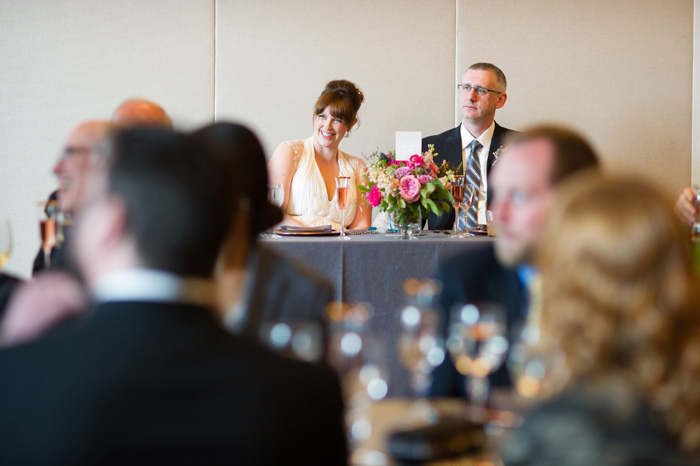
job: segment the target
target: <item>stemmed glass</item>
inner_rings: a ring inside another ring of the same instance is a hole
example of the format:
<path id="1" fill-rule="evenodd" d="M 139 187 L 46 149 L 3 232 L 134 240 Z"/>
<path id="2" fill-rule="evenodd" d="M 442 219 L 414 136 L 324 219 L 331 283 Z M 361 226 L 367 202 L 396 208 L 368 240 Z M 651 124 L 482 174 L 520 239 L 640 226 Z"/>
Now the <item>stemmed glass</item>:
<path id="1" fill-rule="evenodd" d="M 453 229 L 452 238 L 460 237 L 459 230 L 459 226 L 460 210 L 462 206 L 464 199 L 464 176 L 460 175 L 456 175 L 454 183 L 450 187 L 450 193 L 454 199 L 453 206 L 455 214 L 455 219 Z"/>
<path id="2" fill-rule="evenodd" d="M 1 270 L 9 260 L 11 254 L 12 248 L 12 238 L 11 227 L 9 219 L 5 218 L 0 218 L 0 268 Z"/>
<path id="3" fill-rule="evenodd" d="M 272 204 L 278 207 L 282 207 L 284 200 L 284 187 L 282 183 L 273 183 L 268 185 L 268 201 Z M 269 236 L 275 238 L 280 238 L 280 236 L 274 233 Z M 264 237 L 269 235 L 265 234 Z"/>
<path id="4" fill-rule="evenodd" d="M 485 406 L 489 393 L 489 384 L 488 375 L 500 367 L 505 360 L 509 344 L 507 337 L 505 314 L 501 305 L 495 303 L 483 302 L 473 304 L 457 305 L 451 310 L 447 346 L 458 372 L 467 377 L 467 390 L 472 408 L 472 417 L 478 421 L 484 420 Z"/>
<path id="5" fill-rule="evenodd" d="M 432 420 L 435 413 L 425 402 L 424 398 L 427 394 L 432 382 L 432 371 L 444 361 L 445 354 L 442 340 L 440 336 L 439 316 L 432 304 L 438 291 L 436 282 L 426 281 L 409 280 L 404 286 L 407 294 L 414 296 L 400 312 L 400 333 L 398 341 L 399 354 L 402 362 L 412 373 L 412 385 L 418 399 L 414 404 L 413 410 L 418 420 L 423 422 Z"/>
<path id="6" fill-rule="evenodd" d="M 350 177 L 338 176 L 336 179 L 336 188 L 337 192 L 336 196 L 338 205 L 341 210 L 341 235 L 336 239 L 341 240 L 350 240 L 351 238 L 345 234 L 344 228 L 345 216 L 345 210 L 349 196 L 350 184 Z"/>
<path id="7" fill-rule="evenodd" d="M 56 201 L 51 201 L 47 204 L 40 200 L 37 204 L 37 212 L 39 219 L 40 235 L 42 242 L 42 249 L 44 256 L 44 262 L 45 268 L 50 268 L 51 264 L 51 253 L 53 249 L 57 244 L 57 214 Z"/>
<path id="8" fill-rule="evenodd" d="M 318 324 L 311 322 L 266 322 L 261 325 L 259 332 L 260 338 L 264 344 L 274 351 L 286 356 L 308 362 L 317 362 L 321 359 L 323 351 L 323 343 L 322 330 Z"/>
<path id="9" fill-rule="evenodd" d="M 507 365 L 517 393 L 524 400 L 537 400 L 547 396 L 551 392 L 556 392 L 568 382 L 569 374 L 563 354 L 559 351 L 551 348 L 547 351 L 541 350 L 541 331 L 539 326 L 534 323 L 527 322 L 514 327 L 512 339 L 513 343 L 508 356 Z M 549 373 L 557 374 L 556 378 L 548 377 L 550 386 L 545 386 L 545 380 Z"/>
<path id="10" fill-rule="evenodd" d="M 329 361 L 341 377 L 344 395 L 346 400 L 346 421 L 353 464 L 377 464 L 367 459 L 384 456 L 379 452 L 364 446 L 372 434 L 371 403 L 384 399 L 388 392 L 388 361 L 386 352 L 382 350 L 379 339 L 370 331 L 369 322 L 372 313 L 370 306 L 361 304 L 350 306 L 343 303 L 335 302 L 328 307 L 327 315 L 331 331 L 329 350 Z"/>
<path id="11" fill-rule="evenodd" d="M 463 197 L 462 208 L 463 212 L 468 212 L 473 204 L 477 200 L 478 192 L 475 186 L 467 180 L 465 180 L 464 192 Z M 465 231 L 464 236 L 470 236 L 465 224 Z"/>

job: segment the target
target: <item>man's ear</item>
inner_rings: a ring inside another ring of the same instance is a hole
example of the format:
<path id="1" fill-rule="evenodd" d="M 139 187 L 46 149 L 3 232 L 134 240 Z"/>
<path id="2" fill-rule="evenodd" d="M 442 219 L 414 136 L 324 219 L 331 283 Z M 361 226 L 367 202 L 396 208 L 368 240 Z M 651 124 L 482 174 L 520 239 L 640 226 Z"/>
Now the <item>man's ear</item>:
<path id="1" fill-rule="evenodd" d="M 507 99 L 507 95 L 504 91 L 503 93 L 499 94 L 498 100 L 495 108 L 498 109 L 502 108 L 505 104 Z"/>

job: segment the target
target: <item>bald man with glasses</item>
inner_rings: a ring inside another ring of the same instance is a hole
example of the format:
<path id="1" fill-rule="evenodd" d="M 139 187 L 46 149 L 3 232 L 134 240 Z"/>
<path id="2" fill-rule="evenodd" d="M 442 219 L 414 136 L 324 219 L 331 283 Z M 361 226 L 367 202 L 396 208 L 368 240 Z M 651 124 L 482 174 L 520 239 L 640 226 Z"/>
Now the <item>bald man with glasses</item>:
<path id="1" fill-rule="evenodd" d="M 457 85 L 459 92 L 459 105 L 462 116 L 462 122 L 458 127 L 448 130 L 440 134 L 427 137 L 422 140 L 423 151 L 428 150 L 428 145 L 432 144 L 437 154 L 435 161 L 439 165 L 444 159 L 456 166 L 463 165 L 461 173 L 465 174 L 465 182 L 474 184 L 479 192 L 478 202 L 474 208 L 464 213 L 465 228 L 474 228 L 487 222 L 485 216 L 487 200 L 487 177 L 502 148 L 507 134 L 512 131 L 497 124 L 494 119 L 496 110 L 504 106 L 507 99 L 506 89 L 507 83 L 504 73 L 495 65 L 488 63 L 475 63 L 463 74 L 461 83 Z M 451 208 L 440 217 L 431 214 L 428 223 L 430 229 L 451 229 L 455 220 L 454 209 Z"/>

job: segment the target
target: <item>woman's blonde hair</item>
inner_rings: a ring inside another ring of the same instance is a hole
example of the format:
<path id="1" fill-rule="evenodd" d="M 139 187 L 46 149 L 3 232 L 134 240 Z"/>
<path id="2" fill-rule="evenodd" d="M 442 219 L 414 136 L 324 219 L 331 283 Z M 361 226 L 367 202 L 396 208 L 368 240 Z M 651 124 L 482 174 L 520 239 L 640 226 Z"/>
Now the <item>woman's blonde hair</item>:
<path id="1" fill-rule="evenodd" d="M 673 214 L 672 201 L 647 183 L 637 179 L 589 174 L 564 185 L 558 194 L 537 253 L 537 263 L 542 273 L 542 329 L 544 348 L 563 352 L 572 383 L 584 381 L 622 380 L 638 390 L 642 397 L 662 413 L 669 431 L 677 437 L 681 445 L 690 450 L 700 450 L 700 313 L 699 284 L 693 274 L 687 233 Z"/>

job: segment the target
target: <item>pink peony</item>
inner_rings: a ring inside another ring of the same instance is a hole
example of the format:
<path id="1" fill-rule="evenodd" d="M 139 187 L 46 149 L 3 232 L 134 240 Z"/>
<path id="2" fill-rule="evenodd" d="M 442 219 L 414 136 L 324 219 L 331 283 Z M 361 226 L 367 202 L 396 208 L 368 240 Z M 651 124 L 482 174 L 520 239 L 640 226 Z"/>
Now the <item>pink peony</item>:
<path id="1" fill-rule="evenodd" d="M 399 192 L 405 201 L 410 203 L 416 201 L 420 196 L 420 189 L 421 185 L 419 181 L 415 176 L 411 175 L 406 175 L 400 180 L 399 187 Z"/>
<path id="2" fill-rule="evenodd" d="M 422 166 L 423 164 L 423 160 L 422 156 L 418 155 L 412 155 L 409 160 L 412 167 L 413 168 L 417 168 Z"/>
<path id="3" fill-rule="evenodd" d="M 411 172 L 411 169 L 408 167 L 400 167 L 394 172 L 394 176 L 398 179 L 400 180 Z"/>
<path id="4" fill-rule="evenodd" d="M 429 175 L 419 175 L 418 177 L 418 181 L 419 181 L 421 185 L 425 184 L 429 182 L 433 179 L 433 177 Z"/>
<path id="5" fill-rule="evenodd" d="M 372 207 L 377 207 L 381 202 L 382 197 L 379 188 L 375 185 L 370 191 L 370 192 L 366 194 L 366 197 L 369 203 Z"/>

